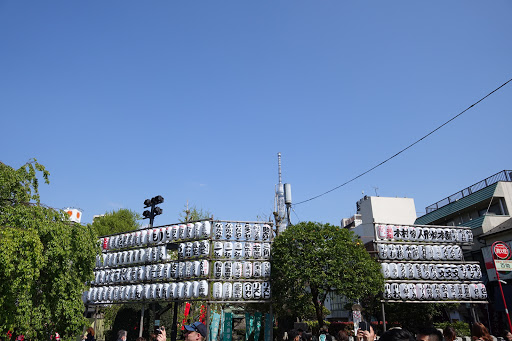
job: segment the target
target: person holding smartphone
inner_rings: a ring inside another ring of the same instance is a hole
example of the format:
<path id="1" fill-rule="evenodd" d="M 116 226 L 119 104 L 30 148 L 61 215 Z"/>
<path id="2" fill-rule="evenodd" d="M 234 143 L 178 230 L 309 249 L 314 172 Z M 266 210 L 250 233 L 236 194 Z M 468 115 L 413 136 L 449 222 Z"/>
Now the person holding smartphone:
<path id="1" fill-rule="evenodd" d="M 356 335 L 358 341 L 374 341 L 375 339 L 375 333 L 373 329 L 370 324 L 366 321 L 361 321 L 359 324 L 359 328 Z"/>

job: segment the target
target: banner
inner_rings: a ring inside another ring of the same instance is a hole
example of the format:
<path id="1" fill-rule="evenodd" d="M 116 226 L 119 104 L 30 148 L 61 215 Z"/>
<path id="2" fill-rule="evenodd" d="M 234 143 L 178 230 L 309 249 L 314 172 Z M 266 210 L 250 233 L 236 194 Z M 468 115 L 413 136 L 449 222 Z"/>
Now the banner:
<path id="1" fill-rule="evenodd" d="M 233 314 L 231 313 L 225 313 L 224 316 L 224 326 L 223 341 L 231 341 L 232 339 L 232 330 Z"/>
<path id="2" fill-rule="evenodd" d="M 261 328 L 261 323 L 262 313 L 260 312 L 256 312 L 255 315 L 255 319 L 254 323 L 255 327 L 254 332 L 254 341 L 258 341 L 259 339 L 260 332 Z"/>
<path id="3" fill-rule="evenodd" d="M 184 315 L 184 320 L 183 318 L 181 330 L 184 330 L 184 326 L 185 326 L 187 322 L 187 318 L 190 312 L 190 307 L 191 307 L 190 303 L 186 302 L 185 306 Z"/>
<path id="4" fill-rule="evenodd" d="M 221 316 L 219 313 L 213 313 L 212 320 L 210 326 L 210 331 L 209 340 L 211 341 L 215 341 L 217 338 L 218 333 L 219 329 L 219 325 Z"/>
<path id="5" fill-rule="evenodd" d="M 253 333 L 254 323 L 254 316 L 248 313 L 245 314 L 246 326 L 246 336 L 245 341 L 249 340 L 249 336 Z"/>
<path id="6" fill-rule="evenodd" d="M 273 315 L 269 313 L 266 313 L 265 316 L 265 320 L 264 339 L 266 341 L 272 341 L 273 327 Z"/>

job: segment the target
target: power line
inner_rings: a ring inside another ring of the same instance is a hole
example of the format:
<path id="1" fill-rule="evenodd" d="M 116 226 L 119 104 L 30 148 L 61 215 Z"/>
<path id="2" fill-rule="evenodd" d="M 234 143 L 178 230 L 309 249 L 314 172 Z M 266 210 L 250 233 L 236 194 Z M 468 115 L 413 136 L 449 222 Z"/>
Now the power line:
<path id="1" fill-rule="evenodd" d="M 512 78 L 507 81 L 467 108 L 438 127 L 406 147 L 387 159 L 381 162 L 375 166 L 362 173 L 338 186 L 335 187 L 323 193 L 313 197 L 306 200 L 301 201 L 292 205 L 294 206 L 316 199 L 329 193 L 350 183 L 386 163 L 423 140 L 431 135 L 472 108 L 497 91 L 512 81 Z"/>

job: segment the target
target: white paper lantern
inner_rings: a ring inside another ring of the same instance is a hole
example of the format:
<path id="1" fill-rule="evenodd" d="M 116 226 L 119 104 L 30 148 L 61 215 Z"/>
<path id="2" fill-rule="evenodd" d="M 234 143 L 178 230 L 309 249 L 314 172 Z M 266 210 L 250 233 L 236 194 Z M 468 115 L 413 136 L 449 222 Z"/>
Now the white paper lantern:
<path id="1" fill-rule="evenodd" d="M 168 277 L 172 279 L 174 279 L 178 278 L 178 263 L 176 262 L 172 262 L 170 263 L 169 264 L 169 272 Z"/>
<path id="2" fill-rule="evenodd" d="M 405 264 L 403 263 L 397 263 L 397 266 L 398 278 L 403 280 L 407 278 L 407 274 Z"/>
<path id="3" fill-rule="evenodd" d="M 205 280 L 201 280 L 203 281 L 199 281 L 199 286 L 198 297 L 207 297 L 208 295 L 208 282 Z"/>
<path id="4" fill-rule="evenodd" d="M 234 232 L 234 236 L 236 240 L 241 240 L 243 236 L 243 227 L 241 223 L 236 223 L 235 225 Z"/>
<path id="5" fill-rule="evenodd" d="M 224 231 L 224 238 L 228 240 L 232 239 L 233 235 L 233 223 L 229 223 L 229 222 L 225 224 Z"/>
<path id="6" fill-rule="evenodd" d="M 216 258 L 222 258 L 223 256 L 223 243 L 221 242 L 216 241 L 215 243 L 214 241 L 214 245 L 213 256 Z"/>
<path id="7" fill-rule="evenodd" d="M 377 238 L 383 240 L 385 240 L 387 237 L 387 229 L 385 225 L 377 225 L 376 229 L 377 231 Z"/>
<path id="8" fill-rule="evenodd" d="M 420 264 L 421 274 L 421 278 L 426 280 L 430 279 L 430 274 L 428 264 Z"/>
<path id="9" fill-rule="evenodd" d="M 409 284 L 406 284 L 408 289 L 407 298 L 409 300 L 416 300 L 417 298 L 417 296 L 415 284 L 411 283 L 407 283 Z"/>
<path id="10" fill-rule="evenodd" d="M 186 281 L 185 284 L 185 290 L 184 288 L 185 293 L 185 297 L 188 298 L 192 298 L 193 296 L 193 286 L 192 282 L 188 281 Z"/>
<path id="11" fill-rule="evenodd" d="M 231 242 L 224 242 L 224 246 L 223 244 L 224 250 L 224 257 L 227 258 L 232 258 L 233 254 L 233 243 Z"/>
<path id="12" fill-rule="evenodd" d="M 240 242 L 235 242 L 233 248 L 233 257 L 237 259 L 239 259 L 243 257 L 243 244 Z"/>
<path id="13" fill-rule="evenodd" d="M 119 301 L 120 299 L 120 293 L 119 286 L 114 286 L 112 290 L 113 290 L 113 295 L 114 299 L 112 300 L 116 301 Z"/>
<path id="14" fill-rule="evenodd" d="M 172 233 L 172 226 L 168 226 L 166 227 L 165 228 L 165 236 L 164 240 L 167 242 L 169 242 L 173 240 Z"/>
<path id="15" fill-rule="evenodd" d="M 209 241 L 205 240 L 202 240 L 201 242 L 200 240 L 199 251 L 200 256 L 208 256 L 210 252 L 210 245 Z"/>
<path id="16" fill-rule="evenodd" d="M 471 297 L 471 299 L 475 300 L 480 298 L 480 289 L 477 285 L 477 284 L 472 283 L 474 284 L 469 284 L 469 289 Z"/>
<path id="17" fill-rule="evenodd" d="M 460 284 L 454 284 L 455 290 L 455 299 L 458 300 L 462 300 L 464 299 L 464 295 L 463 286 Z"/>
<path id="18" fill-rule="evenodd" d="M 184 254 L 184 258 L 191 258 L 193 254 L 193 243 L 191 242 L 187 242 L 185 243 Z"/>
<path id="19" fill-rule="evenodd" d="M 262 277 L 262 266 L 260 262 L 254 262 L 253 265 L 253 275 L 255 278 L 259 278 Z"/>
<path id="20" fill-rule="evenodd" d="M 233 263 L 233 277 L 237 279 L 242 277 L 243 271 L 243 269 L 242 262 L 236 261 L 234 262 Z"/>
<path id="21" fill-rule="evenodd" d="M 185 286 L 184 282 L 179 282 L 178 284 L 177 282 L 176 295 L 178 299 L 182 299 L 185 298 Z"/>
<path id="22" fill-rule="evenodd" d="M 244 282 L 246 283 L 243 283 L 243 298 L 247 300 L 248 300 L 253 298 L 253 287 L 252 283 L 248 282 Z"/>
<path id="23" fill-rule="evenodd" d="M 262 240 L 265 241 L 269 241 L 271 238 L 271 229 L 270 225 L 266 224 L 265 223 L 262 227 Z"/>
<path id="24" fill-rule="evenodd" d="M 201 254 L 199 252 L 200 246 L 200 242 L 198 241 L 194 241 L 192 245 L 192 255 L 193 257 L 197 257 Z"/>
<path id="25" fill-rule="evenodd" d="M 245 278 L 249 278 L 252 277 L 253 271 L 252 263 L 250 262 L 244 262 L 243 265 L 243 275 Z"/>
<path id="26" fill-rule="evenodd" d="M 187 228 L 186 232 L 187 238 L 192 239 L 196 237 L 194 228 L 194 224 L 192 223 L 187 223 Z"/>
<path id="27" fill-rule="evenodd" d="M 194 223 L 194 234 L 195 238 L 201 238 L 201 222 L 198 222 Z"/>
<path id="28" fill-rule="evenodd" d="M 262 239 L 262 233 L 261 226 L 258 224 L 254 224 L 253 227 L 253 231 L 252 233 L 253 239 L 257 241 Z"/>
<path id="29" fill-rule="evenodd" d="M 480 294 L 479 298 L 484 300 L 488 297 L 486 288 L 484 284 L 482 283 L 478 283 L 477 286 L 479 290 Z"/>
<path id="30" fill-rule="evenodd" d="M 178 265 L 178 278 L 185 278 L 186 268 L 186 263 L 184 262 L 179 262 Z"/>
<path id="31" fill-rule="evenodd" d="M 178 298 L 177 287 L 177 283 L 173 282 L 174 283 L 170 283 L 168 291 L 168 298 L 172 299 L 176 299 Z"/>
<path id="32" fill-rule="evenodd" d="M 412 263 L 405 263 L 406 273 L 407 280 L 408 279 L 413 279 L 414 277 L 414 268 Z"/>
<path id="33" fill-rule="evenodd" d="M 419 248 L 418 245 L 411 245 L 410 249 L 411 247 L 412 260 L 419 260 L 420 256 Z"/>
<path id="34" fill-rule="evenodd" d="M 211 229 L 211 225 L 209 221 L 204 221 L 202 222 L 201 231 L 201 237 L 209 237 L 210 235 Z"/>
<path id="35" fill-rule="evenodd" d="M 262 258 L 262 247 L 261 243 L 256 243 L 258 242 L 254 243 L 253 244 L 253 257 L 257 259 L 258 259 Z"/>
<path id="36" fill-rule="evenodd" d="M 391 292 L 393 299 L 400 299 L 399 283 L 391 283 Z"/>
<path id="37" fill-rule="evenodd" d="M 228 282 L 224 283 L 223 282 L 222 289 L 223 297 L 221 297 L 225 300 L 229 300 L 232 299 L 233 291 L 233 287 L 232 283 Z"/>
<path id="38" fill-rule="evenodd" d="M 185 263 L 185 278 L 189 278 L 193 276 L 193 262 L 189 261 L 188 261 L 186 262 Z"/>
<path id="39" fill-rule="evenodd" d="M 233 263 L 229 261 L 223 263 L 223 272 L 224 278 L 228 278 L 228 279 L 232 277 Z"/>
<path id="40" fill-rule="evenodd" d="M 388 259 L 393 260 L 397 259 L 397 250 L 396 245 L 392 244 L 388 245 Z"/>
<path id="41" fill-rule="evenodd" d="M 162 288 L 161 295 L 162 299 L 169 299 L 169 283 L 164 283 Z"/>
<path id="42" fill-rule="evenodd" d="M 455 285 L 450 283 L 451 284 L 447 284 L 448 290 L 449 299 L 451 300 L 456 299 L 457 294 Z"/>
<path id="43" fill-rule="evenodd" d="M 390 278 L 395 279 L 399 278 L 398 277 L 398 273 L 397 264 L 395 263 L 389 263 L 389 268 Z"/>
<path id="44" fill-rule="evenodd" d="M 213 274 L 215 278 L 219 279 L 223 277 L 224 276 L 223 267 L 223 262 L 219 261 L 216 261 L 214 264 L 214 269 Z"/>
<path id="45" fill-rule="evenodd" d="M 186 232 L 187 228 L 185 224 L 180 224 L 178 230 L 178 239 L 182 240 L 186 239 Z"/>
<path id="46" fill-rule="evenodd" d="M 175 225 L 171 226 L 171 237 L 173 241 L 179 240 L 179 225 Z"/>
<path id="47" fill-rule="evenodd" d="M 390 299 L 392 298 L 391 289 L 391 284 L 389 283 L 385 283 L 384 298 L 386 299 Z"/>
<path id="48" fill-rule="evenodd" d="M 238 300 L 242 299 L 243 295 L 243 286 L 241 282 L 234 282 L 233 285 L 233 299 Z"/>
<path id="49" fill-rule="evenodd" d="M 253 240 L 253 227 L 248 223 L 247 222 L 244 226 L 244 237 L 246 241 L 249 240 Z"/>
<path id="50" fill-rule="evenodd" d="M 386 228 L 386 232 L 387 238 L 385 239 L 390 240 L 394 240 L 394 226 L 392 225 L 387 225 Z"/>
<path id="51" fill-rule="evenodd" d="M 254 282 L 253 285 L 253 298 L 256 299 L 261 299 L 262 297 L 262 283 L 258 282 Z"/>
<path id="52" fill-rule="evenodd" d="M 253 243 L 249 242 L 245 242 L 244 245 L 244 257 L 247 258 L 252 258 L 253 254 Z"/>
<path id="53" fill-rule="evenodd" d="M 379 258 L 384 260 L 387 259 L 388 259 L 388 248 L 386 244 L 377 244 L 377 249 L 379 256 Z"/>
<path id="54" fill-rule="evenodd" d="M 208 276 L 209 272 L 209 262 L 207 260 L 203 260 L 201 261 L 200 262 L 200 276 Z"/>
<path id="55" fill-rule="evenodd" d="M 223 294 L 222 287 L 222 282 L 214 282 L 212 290 L 213 291 L 212 294 L 214 299 L 222 299 L 222 292 Z"/>
<path id="56" fill-rule="evenodd" d="M 266 278 L 270 277 L 271 271 L 271 263 L 269 262 L 262 262 L 262 276 Z"/>
<path id="57" fill-rule="evenodd" d="M 223 239 L 223 224 L 220 222 L 216 222 L 215 224 L 214 222 L 213 234 L 213 238 L 217 240 Z"/>
<path id="58" fill-rule="evenodd" d="M 193 276 L 196 277 L 200 277 L 201 275 L 201 262 L 199 261 L 194 261 L 193 264 Z"/>
<path id="59" fill-rule="evenodd" d="M 420 283 L 415 285 L 416 287 L 416 291 L 417 299 L 420 300 L 424 300 L 426 299 L 424 287 L 424 286 L 425 285 Z"/>
<path id="60" fill-rule="evenodd" d="M 399 289 L 400 297 L 403 301 L 404 300 L 408 299 L 409 291 L 409 289 L 406 283 L 402 283 L 400 284 L 399 285 Z"/>
<path id="61" fill-rule="evenodd" d="M 199 282 L 197 281 L 193 281 L 192 284 L 191 292 L 192 298 L 196 298 L 199 297 Z"/>
<path id="62" fill-rule="evenodd" d="M 428 283 L 424 285 L 425 295 L 425 299 L 428 300 L 432 300 L 433 298 L 433 292 L 431 284 Z"/>
<path id="63" fill-rule="evenodd" d="M 179 243 L 178 245 L 178 249 L 177 253 L 178 255 L 178 259 L 182 259 L 185 258 L 185 243 Z"/>
<path id="64" fill-rule="evenodd" d="M 420 279 L 421 279 L 421 267 L 419 263 L 414 263 L 413 266 L 413 278 L 417 280 Z"/>
<path id="65" fill-rule="evenodd" d="M 403 234 L 403 226 L 400 226 L 398 225 L 394 227 L 394 239 L 397 240 L 403 240 L 402 236 Z"/>

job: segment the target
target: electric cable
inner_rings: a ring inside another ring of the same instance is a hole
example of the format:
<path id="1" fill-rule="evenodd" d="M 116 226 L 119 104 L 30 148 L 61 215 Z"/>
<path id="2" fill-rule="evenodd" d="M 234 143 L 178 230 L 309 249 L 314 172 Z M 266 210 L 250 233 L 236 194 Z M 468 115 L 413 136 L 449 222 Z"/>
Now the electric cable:
<path id="1" fill-rule="evenodd" d="M 340 185 L 333 188 L 323 193 L 305 200 L 299 202 L 291 205 L 294 206 L 316 199 L 336 190 L 350 183 L 386 163 L 415 145 L 431 135 L 472 108 L 497 91 L 512 81 L 512 78 L 507 81 L 486 95 L 476 102 L 471 105 L 467 108 L 438 127 L 414 142 L 380 163 L 364 172 L 349 180 Z"/>

